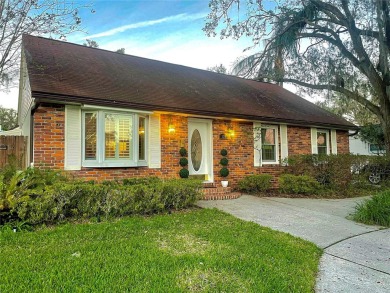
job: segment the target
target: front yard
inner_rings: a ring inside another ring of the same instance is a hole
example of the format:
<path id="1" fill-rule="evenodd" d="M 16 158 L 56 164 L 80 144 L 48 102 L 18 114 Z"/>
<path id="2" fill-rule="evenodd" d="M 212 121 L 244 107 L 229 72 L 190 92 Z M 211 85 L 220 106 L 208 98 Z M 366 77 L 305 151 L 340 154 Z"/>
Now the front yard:
<path id="1" fill-rule="evenodd" d="M 103 223 L 68 224 L 51 228 L 46 228 L 33 232 L 21 232 L 15 233 L 6 229 L 0 232 L 1 259 L 0 264 L 0 292 L 76 292 L 184 292 L 313 292 L 321 250 L 309 242 L 247 222 L 238 219 L 216 210 L 193 209 L 177 213 L 147 217 L 130 217 Z"/>

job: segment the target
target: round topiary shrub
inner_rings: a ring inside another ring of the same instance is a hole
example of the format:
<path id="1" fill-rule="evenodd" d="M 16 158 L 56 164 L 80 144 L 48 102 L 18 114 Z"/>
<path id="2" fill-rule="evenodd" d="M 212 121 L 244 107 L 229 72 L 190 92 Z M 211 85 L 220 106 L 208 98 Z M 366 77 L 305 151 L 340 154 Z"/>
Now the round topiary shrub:
<path id="1" fill-rule="evenodd" d="M 222 156 L 226 156 L 228 153 L 226 149 L 222 149 L 220 153 L 221 153 Z"/>
<path id="2" fill-rule="evenodd" d="M 179 173 L 180 177 L 183 178 L 188 178 L 189 176 L 189 171 L 186 169 L 184 168 L 180 170 Z"/>
<path id="3" fill-rule="evenodd" d="M 227 177 L 229 175 L 229 171 L 226 167 L 222 167 L 224 168 L 221 168 L 220 172 L 219 172 L 221 177 Z"/>
<path id="4" fill-rule="evenodd" d="M 180 158 L 179 165 L 180 163 L 180 166 L 184 167 L 188 165 L 188 159 L 183 157 L 184 158 Z"/>
<path id="5" fill-rule="evenodd" d="M 228 164 L 228 159 L 227 158 L 223 158 L 220 160 L 220 164 L 223 166 L 227 166 Z"/>
<path id="6" fill-rule="evenodd" d="M 187 156 L 187 150 L 183 147 L 181 147 L 179 151 L 180 155 L 183 157 Z"/>

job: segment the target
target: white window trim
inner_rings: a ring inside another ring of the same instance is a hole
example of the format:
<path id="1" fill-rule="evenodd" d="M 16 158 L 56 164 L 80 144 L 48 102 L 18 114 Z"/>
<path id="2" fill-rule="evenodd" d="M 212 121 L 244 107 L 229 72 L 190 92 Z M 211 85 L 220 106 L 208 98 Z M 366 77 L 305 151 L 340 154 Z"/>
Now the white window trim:
<path id="1" fill-rule="evenodd" d="M 260 135 L 258 140 L 254 142 L 254 166 L 256 167 L 260 167 L 264 165 L 276 165 L 280 163 L 279 150 L 279 125 L 263 124 L 258 122 L 254 122 L 253 125 L 254 140 L 259 137 L 256 135 L 256 131 L 260 131 Z M 275 130 L 275 160 L 273 161 L 264 161 L 262 158 L 262 146 L 261 129 L 265 129 L 263 128 L 270 128 Z M 256 145 L 260 147 L 260 149 L 256 149 Z"/>
<path id="2" fill-rule="evenodd" d="M 114 111 L 107 109 L 93 109 L 89 108 L 82 111 L 82 167 L 101 167 L 105 168 L 116 167 L 132 167 L 147 166 L 148 164 L 146 158 L 148 158 L 148 139 L 147 139 L 149 131 L 148 126 L 148 117 L 144 115 L 140 115 L 136 113 L 125 111 Z M 132 146 L 133 150 L 132 159 L 126 159 L 104 160 L 104 146 L 105 144 L 104 139 L 105 135 L 104 120 L 105 114 L 110 114 L 132 116 L 132 126 L 133 138 Z M 85 160 L 85 113 L 97 113 L 97 128 L 96 139 L 97 143 L 96 150 L 96 160 Z M 145 160 L 138 160 L 138 148 L 139 144 L 138 131 L 139 117 L 145 118 Z"/>
<path id="3" fill-rule="evenodd" d="M 265 161 L 263 160 L 262 155 L 262 151 L 260 152 L 261 160 L 261 164 L 264 165 L 272 165 L 279 164 L 279 133 L 278 128 L 279 130 L 279 125 L 271 125 L 261 124 L 261 129 L 274 129 L 275 131 L 275 160 L 273 161 L 268 161 L 270 160 Z M 261 142 L 261 147 L 262 145 L 262 140 Z"/>
<path id="4" fill-rule="evenodd" d="M 327 129 L 315 129 L 315 131 L 311 132 L 314 134 L 314 138 L 312 138 L 312 143 L 315 143 L 315 148 L 316 152 L 313 151 L 312 153 L 314 154 L 318 154 L 318 148 L 317 139 L 318 133 L 326 133 L 326 145 L 327 149 L 326 150 L 326 154 L 329 155 L 330 153 L 330 131 Z"/>

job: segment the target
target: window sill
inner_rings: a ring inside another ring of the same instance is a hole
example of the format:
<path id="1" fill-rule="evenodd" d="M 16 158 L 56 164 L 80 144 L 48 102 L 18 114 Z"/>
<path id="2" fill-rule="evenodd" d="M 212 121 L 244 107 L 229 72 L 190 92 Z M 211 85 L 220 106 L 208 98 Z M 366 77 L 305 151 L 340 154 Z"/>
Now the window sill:
<path id="1" fill-rule="evenodd" d="M 133 167 L 147 167 L 148 165 L 146 161 L 134 162 L 102 162 L 104 163 L 90 162 L 85 161 L 82 163 L 82 167 L 89 168 L 114 168 Z"/>

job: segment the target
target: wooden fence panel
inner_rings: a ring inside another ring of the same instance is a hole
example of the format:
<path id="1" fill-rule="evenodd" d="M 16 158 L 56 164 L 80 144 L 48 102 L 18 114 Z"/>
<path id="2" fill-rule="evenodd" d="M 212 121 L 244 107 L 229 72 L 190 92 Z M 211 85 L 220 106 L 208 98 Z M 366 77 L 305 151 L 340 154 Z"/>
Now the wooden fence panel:
<path id="1" fill-rule="evenodd" d="M 0 170 L 9 163 L 13 163 L 17 164 L 18 168 L 22 170 L 26 168 L 27 144 L 27 137 L 21 136 L 0 136 Z"/>

